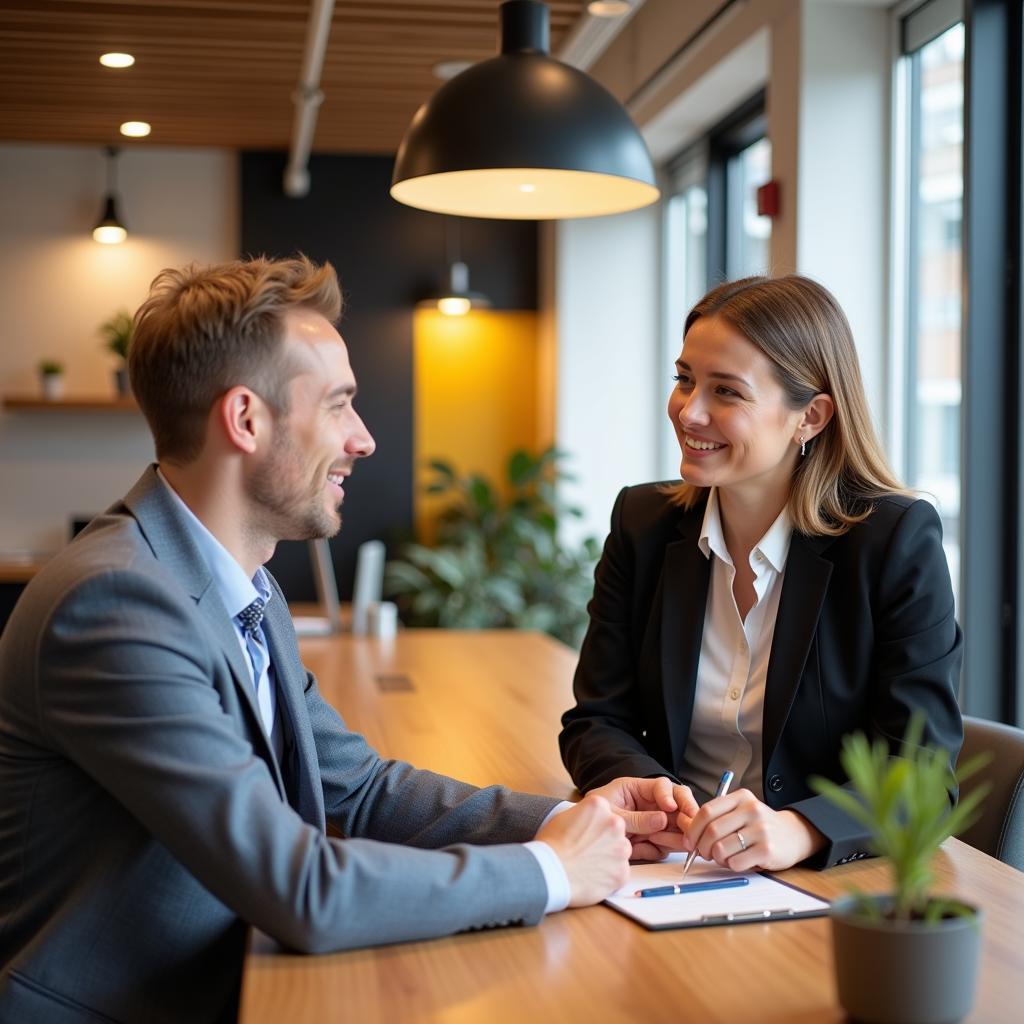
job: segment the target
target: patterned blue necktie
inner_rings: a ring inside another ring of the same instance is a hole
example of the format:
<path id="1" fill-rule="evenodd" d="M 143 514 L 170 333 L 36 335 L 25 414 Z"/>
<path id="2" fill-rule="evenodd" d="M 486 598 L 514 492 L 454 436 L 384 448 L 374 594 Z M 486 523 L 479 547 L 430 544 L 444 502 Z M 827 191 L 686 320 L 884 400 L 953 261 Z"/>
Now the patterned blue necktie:
<path id="1" fill-rule="evenodd" d="M 245 632 L 255 634 L 260 628 L 265 609 L 265 605 L 262 599 L 257 597 L 253 602 L 239 612 L 237 616 Z"/>
<path id="2" fill-rule="evenodd" d="M 269 660 L 265 639 L 261 626 L 265 608 L 262 598 L 257 598 L 239 613 L 237 618 L 243 628 L 246 645 L 253 669 L 253 683 L 261 718 L 267 734 L 271 736 L 275 722 L 275 718 L 267 672 Z"/>

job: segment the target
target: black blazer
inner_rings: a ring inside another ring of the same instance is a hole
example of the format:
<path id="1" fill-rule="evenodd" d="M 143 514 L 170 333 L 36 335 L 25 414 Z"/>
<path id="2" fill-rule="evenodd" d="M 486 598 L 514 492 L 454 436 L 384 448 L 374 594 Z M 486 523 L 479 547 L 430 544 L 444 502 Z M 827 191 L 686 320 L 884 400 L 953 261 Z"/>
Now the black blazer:
<path id="1" fill-rule="evenodd" d="M 962 742 L 962 721 L 955 694 L 962 660 L 962 635 L 957 622 L 938 515 L 928 502 L 895 495 L 880 500 L 869 517 L 838 538 L 792 534 L 767 673 L 763 717 L 764 802 L 776 809 L 791 808 L 806 817 L 830 842 L 807 863 L 822 868 L 868 854 L 865 829 L 809 788 L 808 777 L 816 773 L 845 784 L 839 757 L 841 738 L 855 729 L 885 740 L 897 751 L 912 711 L 925 712 L 924 742 L 945 748 L 953 764 Z M 560 744 L 564 763 L 581 792 L 622 776 L 678 778 L 690 728 L 711 566 L 698 547 L 705 502 L 687 512 L 671 503 L 659 484 L 623 488 L 613 509 L 610 533 L 596 571 L 590 618 L 574 681 L 576 705 L 563 716 Z"/>

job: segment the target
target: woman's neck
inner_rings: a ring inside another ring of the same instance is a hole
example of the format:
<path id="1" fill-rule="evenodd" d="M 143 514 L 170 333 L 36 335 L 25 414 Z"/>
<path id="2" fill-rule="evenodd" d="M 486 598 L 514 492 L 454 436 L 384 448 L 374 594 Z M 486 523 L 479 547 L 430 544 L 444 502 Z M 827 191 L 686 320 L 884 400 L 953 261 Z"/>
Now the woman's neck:
<path id="1" fill-rule="evenodd" d="M 789 488 L 778 488 L 774 493 L 766 494 L 762 488 L 756 492 L 740 488 L 718 488 L 719 513 L 725 542 L 735 564 L 746 562 L 752 549 L 762 538 L 784 509 L 789 499 Z"/>

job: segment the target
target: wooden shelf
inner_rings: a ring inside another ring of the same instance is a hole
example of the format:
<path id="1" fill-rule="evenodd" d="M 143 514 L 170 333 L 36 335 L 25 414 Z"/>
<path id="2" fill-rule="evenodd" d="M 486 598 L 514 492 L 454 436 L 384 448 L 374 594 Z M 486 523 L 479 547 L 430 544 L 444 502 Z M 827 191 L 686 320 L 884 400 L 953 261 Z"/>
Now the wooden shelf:
<path id="1" fill-rule="evenodd" d="M 5 409 L 13 411 L 39 412 L 132 413 L 139 413 L 139 408 L 133 397 L 109 397 L 85 396 L 79 397 L 71 396 L 58 399 L 48 399 L 34 395 L 12 395 L 4 398 L 2 404 Z"/>
<path id="2" fill-rule="evenodd" d="M 37 555 L 27 555 L 23 557 L 13 558 L 9 555 L 0 554 L 0 583 L 26 583 L 33 578 L 48 560 L 47 556 Z"/>

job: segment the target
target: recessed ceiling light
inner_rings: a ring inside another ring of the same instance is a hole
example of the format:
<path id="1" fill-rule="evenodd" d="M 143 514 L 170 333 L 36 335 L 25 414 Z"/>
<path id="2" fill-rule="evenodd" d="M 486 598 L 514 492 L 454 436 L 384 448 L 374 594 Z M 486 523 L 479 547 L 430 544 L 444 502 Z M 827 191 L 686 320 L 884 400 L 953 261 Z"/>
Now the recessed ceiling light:
<path id="1" fill-rule="evenodd" d="M 140 138 L 148 136 L 151 131 L 151 124 L 141 121 L 127 121 L 120 125 L 120 133 L 125 136 L 135 138 Z"/>
<path id="2" fill-rule="evenodd" d="M 595 17 L 618 17 L 629 13 L 632 7 L 630 0 L 591 0 L 588 4 L 588 12 Z"/>
<path id="3" fill-rule="evenodd" d="M 134 56 L 130 54 L 117 52 L 109 52 L 101 55 L 99 60 L 102 65 L 112 68 L 124 68 L 131 67 L 135 62 Z"/>
<path id="4" fill-rule="evenodd" d="M 442 80 L 446 81 L 456 76 L 472 66 L 473 62 L 466 60 L 445 60 L 435 64 L 432 69 L 434 76 Z"/>

